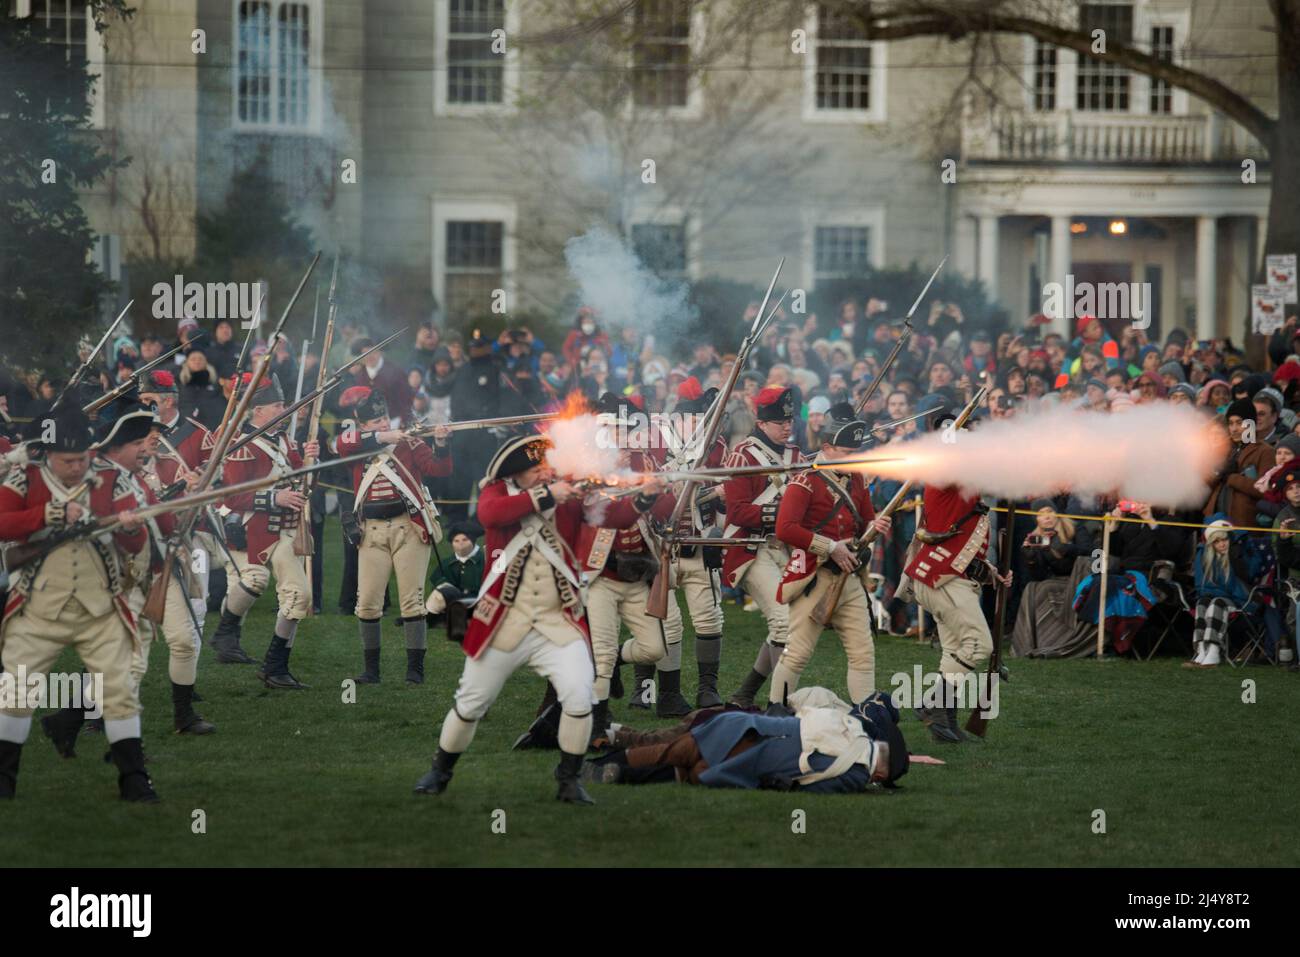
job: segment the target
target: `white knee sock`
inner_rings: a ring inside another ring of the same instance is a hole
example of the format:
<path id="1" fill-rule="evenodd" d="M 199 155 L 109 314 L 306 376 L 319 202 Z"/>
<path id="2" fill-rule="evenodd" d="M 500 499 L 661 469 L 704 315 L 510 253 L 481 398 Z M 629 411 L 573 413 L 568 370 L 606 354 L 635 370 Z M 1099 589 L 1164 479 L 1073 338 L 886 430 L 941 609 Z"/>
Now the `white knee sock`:
<path id="1" fill-rule="evenodd" d="M 560 750 L 569 754 L 585 754 L 592 733 L 593 715 L 589 712 L 579 718 L 562 712 L 557 734 L 557 740 Z"/>
<path id="2" fill-rule="evenodd" d="M 463 721 L 454 708 L 448 712 L 440 733 L 439 742 L 440 749 L 448 753 L 461 753 L 467 750 L 475 734 L 477 722 Z"/>

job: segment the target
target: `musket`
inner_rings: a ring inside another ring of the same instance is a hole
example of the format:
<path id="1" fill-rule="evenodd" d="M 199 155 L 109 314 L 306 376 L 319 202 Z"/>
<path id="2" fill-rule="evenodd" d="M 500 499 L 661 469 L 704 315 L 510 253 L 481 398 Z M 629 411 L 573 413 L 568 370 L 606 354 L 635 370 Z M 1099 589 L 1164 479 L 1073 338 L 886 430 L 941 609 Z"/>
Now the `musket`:
<path id="1" fill-rule="evenodd" d="M 830 622 L 850 573 L 842 572 L 833 576 L 830 584 L 809 615 L 815 623 L 825 626 Z M 879 516 L 891 516 L 901 506 L 916 484 L 914 479 L 904 483 L 881 511 Z M 952 427 L 954 431 L 963 427 L 979 406 L 988 390 L 983 386 L 975 394 L 962 411 Z M 874 525 L 869 525 L 863 534 L 848 546 L 858 556 L 867 555 L 878 534 Z M 827 463 L 828 468 L 846 462 Z"/>
<path id="2" fill-rule="evenodd" d="M 225 432 L 238 399 L 240 371 L 248 354 L 252 340 L 260 324 L 259 318 L 268 293 L 263 291 L 248 328 L 233 374 L 231 382 L 231 389 L 223 415 L 214 434 L 220 434 Z"/>
<path id="3" fill-rule="evenodd" d="M 879 388 L 889 370 L 896 361 L 899 354 L 913 331 L 911 320 L 918 307 L 946 262 L 946 255 L 932 274 L 903 320 L 903 330 L 887 358 L 855 407 L 855 414 L 860 414 L 870 399 Z"/>
<path id="4" fill-rule="evenodd" d="M 132 373 L 127 380 L 82 408 L 83 413 L 90 415 L 112 402 L 132 389 L 137 387 L 137 383 L 143 381 L 143 377 L 159 365 L 175 355 L 187 346 L 206 336 L 206 332 L 201 332 L 187 343 L 183 343 L 160 355 Z"/>
<path id="5" fill-rule="evenodd" d="M 430 434 L 436 429 L 444 428 L 450 431 L 485 429 L 510 426 L 552 420 L 560 417 L 563 413 L 557 412 L 530 414 L 514 416 L 478 419 L 447 423 L 440 426 L 431 424 L 415 426 L 405 431 L 408 436 L 417 437 Z"/>
<path id="6" fill-rule="evenodd" d="M 315 339 L 318 325 L 319 297 L 319 287 L 318 283 L 315 292 L 315 302 L 313 311 L 312 330 L 310 338 L 304 338 L 301 350 L 295 394 L 295 403 L 302 397 L 305 374 L 305 365 L 310 346 Z M 298 415 L 295 408 L 288 431 L 291 436 L 296 436 Z"/>
<path id="7" fill-rule="evenodd" d="M 229 496 L 262 489 L 335 464 L 344 464 L 369 457 L 369 453 L 360 453 L 346 458 L 299 468 L 286 474 L 263 476 L 233 485 L 197 491 L 187 496 L 134 510 L 133 515 L 140 522 L 157 516 L 199 507 Z M 63 543 L 80 538 L 111 534 L 123 527 L 124 523 L 116 513 L 89 521 L 83 521 L 58 529 L 38 540 L 16 544 L 4 551 L 5 568 L 13 569 L 48 553 Z"/>
<path id="8" fill-rule="evenodd" d="M 803 471 L 840 468 L 846 465 L 866 465 L 907 460 L 905 456 L 870 456 L 872 457 L 844 459 L 831 462 L 820 462 L 812 460 L 786 464 L 708 468 L 692 470 L 666 470 L 654 474 L 669 481 L 696 480 L 701 482 L 722 481 L 739 476 L 785 474 Z"/>
<path id="9" fill-rule="evenodd" d="M 312 441 L 318 434 L 326 389 L 326 377 L 329 353 L 332 348 L 338 305 L 336 296 L 340 254 L 336 251 L 327 298 L 327 324 L 318 367 L 317 385 L 305 435 L 305 441 Z M 314 553 L 314 543 L 311 531 L 311 512 L 310 499 L 312 492 L 312 479 L 304 479 L 303 493 L 306 499 L 297 531 L 294 536 L 293 549 L 295 555 L 306 556 Z M 346 369 L 346 364 L 339 371 Z"/>
<path id="10" fill-rule="evenodd" d="M 697 447 L 699 453 L 686 465 L 697 466 L 710 451 L 721 427 L 727 403 L 749 354 L 776 314 L 776 309 L 767 315 L 767 305 L 785 262 L 781 256 L 750 330 L 743 341 L 724 385 L 715 399 L 711 415 L 706 419 L 707 427 L 702 431 L 703 439 Z M 693 498 L 698 481 L 689 480 L 678 495 L 660 549 L 659 569 L 650 587 L 646 610 L 649 616 L 662 620 L 667 617 L 672 537 L 677 530 L 686 506 Z"/>
<path id="11" fill-rule="evenodd" d="M 997 581 L 997 593 L 995 603 L 993 646 L 986 674 L 986 683 L 991 695 L 994 683 L 1002 677 L 1001 648 L 1004 635 L 1010 588 Z M 1012 565 L 1012 550 L 1014 546 L 1014 514 L 1011 501 L 1002 501 L 1003 512 L 1001 534 L 998 552 L 998 574 L 1002 579 L 1006 577 Z M 977 691 L 976 700 L 964 729 L 982 739 L 986 733 L 988 720 L 983 709 L 985 702 L 980 699 Z"/>
<path id="12" fill-rule="evenodd" d="M 55 412 L 65 397 L 80 381 L 96 358 L 110 337 L 124 318 L 133 303 L 133 298 L 127 304 L 112 323 L 88 356 L 79 366 L 50 407 L 49 412 Z"/>
<path id="13" fill-rule="evenodd" d="M 262 426 L 242 436 L 229 449 L 230 454 L 237 451 L 255 439 L 273 430 L 286 419 L 290 417 L 307 404 L 322 399 L 324 394 L 341 384 L 344 373 L 351 367 L 364 360 L 367 356 L 403 334 L 407 330 L 402 330 L 346 362 L 318 387 L 288 406 Z M 308 432 L 308 440 L 315 434 Z"/>

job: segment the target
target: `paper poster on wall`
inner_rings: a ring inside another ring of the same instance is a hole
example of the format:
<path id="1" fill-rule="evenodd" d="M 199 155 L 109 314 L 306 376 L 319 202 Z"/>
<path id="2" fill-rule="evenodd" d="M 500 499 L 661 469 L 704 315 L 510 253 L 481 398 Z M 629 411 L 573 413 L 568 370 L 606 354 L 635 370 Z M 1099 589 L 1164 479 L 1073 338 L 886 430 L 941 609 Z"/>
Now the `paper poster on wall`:
<path id="1" fill-rule="evenodd" d="M 1297 304 L 1297 254 L 1278 254 L 1266 256 L 1266 268 L 1267 284 L 1274 293 L 1282 293 L 1285 304 Z"/>
<path id="2" fill-rule="evenodd" d="M 1285 320 L 1285 306 L 1283 294 L 1267 285 L 1252 285 L 1252 328 L 1255 333 L 1270 334 L 1281 328 Z"/>

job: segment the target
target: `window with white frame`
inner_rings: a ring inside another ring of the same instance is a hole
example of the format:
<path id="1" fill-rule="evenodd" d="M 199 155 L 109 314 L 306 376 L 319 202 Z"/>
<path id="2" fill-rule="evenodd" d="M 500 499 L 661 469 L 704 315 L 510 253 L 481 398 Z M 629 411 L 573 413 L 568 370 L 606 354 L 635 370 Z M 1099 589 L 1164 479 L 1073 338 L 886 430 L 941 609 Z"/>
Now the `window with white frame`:
<path id="1" fill-rule="evenodd" d="M 492 51 L 492 31 L 506 29 L 505 0 L 449 0 L 447 34 L 447 102 L 451 104 L 470 105 L 500 104 L 504 102 L 506 57 Z"/>
<path id="2" fill-rule="evenodd" d="M 817 226 L 814 231 L 813 252 L 813 269 L 814 281 L 842 279 L 860 276 L 871 268 L 871 227 L 864 225 L 846 226 Z"/>
<path id="3" fill-rule="evenodd" d="M 634 105 L 654 109 L 687 108 L 690 97 L 691 24 L 692 6 L 689 0 L 637 0 L 633 9 L 632 88 Z"/>
<path id="4" fill-rule="evenodd" d="M 833 110 L 870 111 L 872 104 L 873 46 L 859 25 L 842 11 L 829 9 L 824 3 L 817 6 L 817 24 L 813 47 L 815 76 L 814 85 L 814 102 L 817 110 Z"/>
<path id="5" fill-rule="evenodd" d="M 685 223 L 666 224 L 638 223 L 631 226 L 631 238 L 633 249 L 640 260 L 652 271 L 662 279 L 683 281 L 689 278 L 687 229 Z"/>
<path id="6" fill-rule="evenodd" d="M 87 43 L 87 32 L 88 28 L 87 5 L 83 0 L 32 0 L 29 13 L 33 19 L 34 33 L 46 42 L 63 46 L 66 52 L 67 62 L 75 67 L 84 67 L 88 64 Z"/>
<path id="7" fill-rule="evenodd" d="M 444 268 L 443 276 L 445 313 L 453 323 L 489 314 L 492 306 L 494 290 L 505 288 L 505 223 L 497 221 L 446 220 L 445 225 Z"/>
<path id="8" fill-rule="evenodd" d="M 1166 25 L 1151 26 L 1150 35 L 1151 54 L 1154 58 L 1171 63 L 1174 58 L 1174 27 Z M 1153 114 L 1168 114 L 1173 112 L 1173 87 L 1169 82 L 1153 78 L 1150 83 L 1149 112 Z"/>
<path id="9" fill-rule="evenodd" d="M 310 72 L 312 31 L 311 4 L 278 0 L 237 0 L 235 12 L 235 56 L 236 120 L 238 124 L 252 126 L 306 128 L 312 119 L 312 86 Z"/>
<path id="10" fill-rule="evenodd" d="M 1076 106 L 1077 110 L 1129 112 L 1130 107 L 1130 89 L 1132 78 L 1129 70 L 1116 64 L 1079 54 L 1076 81 Z M 1103 31 L 1107 47 L 1132 44 L 1134 12 L 1132 4 L 1104 3 L 1085 3 L 1080 6 L 1079 21 L 1081 31 L 1091 36 L 1097 30 Z"/>
<path id="11" fill-rule="evenodd" d="M 1039 41 L 1035 41 L 1034 54 L 1033 95 L 1034 109 L 1038 111 L 1054 111 L 1057 105 L 1057 68 L 1058 50 L 1055 46 Z"/>

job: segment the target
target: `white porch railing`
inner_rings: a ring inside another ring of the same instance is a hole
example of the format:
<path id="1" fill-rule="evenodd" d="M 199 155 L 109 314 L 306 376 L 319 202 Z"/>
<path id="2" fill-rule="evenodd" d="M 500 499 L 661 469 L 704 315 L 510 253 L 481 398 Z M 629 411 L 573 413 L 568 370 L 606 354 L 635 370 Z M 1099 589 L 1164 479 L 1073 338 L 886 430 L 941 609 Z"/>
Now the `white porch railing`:
<path id="1" fill-rule="evenodd" d="M 968 108 L 962 116 L 962 156 L 968 161 L 1034 161 L 1112 163 L 1196 163 L 1264 156 L 1261 146 L 1242 127 L 1216 113 L 1180 116 L 1071 112 L 1025 112 L 997 109 L 991 111 Z"/>

